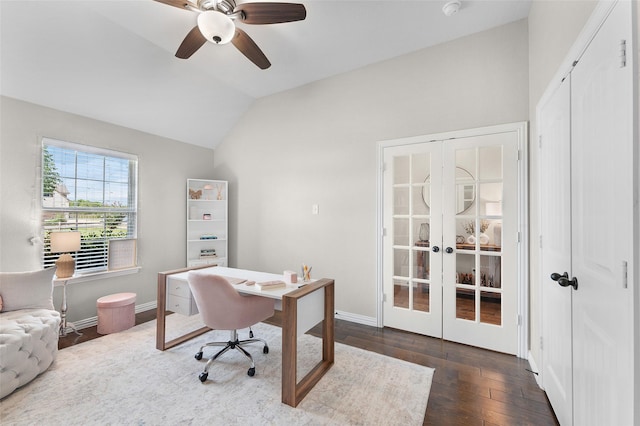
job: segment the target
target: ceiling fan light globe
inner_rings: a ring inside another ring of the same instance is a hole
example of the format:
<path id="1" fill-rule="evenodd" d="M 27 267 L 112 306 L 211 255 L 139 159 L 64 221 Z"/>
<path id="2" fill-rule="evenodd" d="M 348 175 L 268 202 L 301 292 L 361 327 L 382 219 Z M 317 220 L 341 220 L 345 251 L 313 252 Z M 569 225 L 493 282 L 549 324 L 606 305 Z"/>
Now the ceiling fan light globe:
<path id="1" fill-rule="evenodd" d="M 235 25 L 232 19 L 220 12 L 216 11 L 204 11 L 199 14 L 197 20 L 198 27 L 206 40 L 218 44 L 225 44 L 230 42 L 233 38 L 235 34 Z"/>

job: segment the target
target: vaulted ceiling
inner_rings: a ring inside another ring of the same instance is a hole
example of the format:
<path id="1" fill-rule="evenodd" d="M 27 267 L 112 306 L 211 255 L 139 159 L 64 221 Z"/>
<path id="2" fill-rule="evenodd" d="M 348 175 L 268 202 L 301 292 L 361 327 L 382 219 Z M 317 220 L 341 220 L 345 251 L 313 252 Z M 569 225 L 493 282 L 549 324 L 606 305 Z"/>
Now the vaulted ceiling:
<path id="1" fill-rule="evenodd" d="M 304 3 L 308 16 L 303 21 L 269 25 L 239 25 L 260 47 L 273 65 L 266 70 L 259 69 L 230 44 L 218 45 L 207 43 L 186 61 L 173 56 L 185 36 L 196 25 L 196 12 L 176 8 L 151 0 L 84 0 L 50 1 L 0 0 L 0 94 L 7 96 L 201 146 L 215 148 L 255 99 L 299 86 L 527 17 L 531 0 L 463 0 L 459 12 L 447 18 L 441 10 L 447 0 L 332 1 L 328 0 L 291 1 Z"/>

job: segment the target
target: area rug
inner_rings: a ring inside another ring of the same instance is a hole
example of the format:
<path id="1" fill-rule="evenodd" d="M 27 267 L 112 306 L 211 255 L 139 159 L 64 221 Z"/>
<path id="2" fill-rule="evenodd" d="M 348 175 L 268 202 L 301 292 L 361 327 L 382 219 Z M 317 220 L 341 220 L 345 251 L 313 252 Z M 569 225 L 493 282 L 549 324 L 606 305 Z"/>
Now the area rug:
<path id="1" fill-rule="evenodd" d="M 432 369 L 337 343 L 335 349 L 335 364 L 295 409 L 281 402 L 281 328 L 261 323 L 253 327 L 254 334 L 269 341 L 269 354 L 263 354 L 261 345 L 248 346 L 256 365 L 256 376 L 248 377 L 248 361 L 235 350 L 220 357 L 210 369 L 209 380 L 202 384 L 198 378 L 206 360 L 196 361 L 193 357 L 203 342 L 228 339 L 229 332 L 212 331 L 164 352 L 155 349 L 155 320 L 122 332 L 109 335 L 61 350 L 51 368 L 32 382 L 0 401 L 0 425 L 181 425 L 185 424 L 302 425 L 422 425 L 433 374 Z M 298 356 L 298 378 L 302 377 L 320 358 L 321 339 L 308 335 L 300 336 Z M 167 333 L 176 335 L 202 325 L 199 316 L 187 317 L 175 314 L 167 317 Z M 239 338 L 247 338 L 248 331 L 242 331 Z"/>

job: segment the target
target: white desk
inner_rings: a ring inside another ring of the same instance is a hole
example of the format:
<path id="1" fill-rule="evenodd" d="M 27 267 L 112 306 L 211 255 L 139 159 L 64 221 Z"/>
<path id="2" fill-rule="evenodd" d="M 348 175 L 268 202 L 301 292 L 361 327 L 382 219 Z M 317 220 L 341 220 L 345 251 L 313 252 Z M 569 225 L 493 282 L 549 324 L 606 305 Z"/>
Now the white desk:
<path id="1" fill-rule="evenodd" d="M 238 292 L 272 298 L 282 302 L 280 306 L 283 313 L 282 338 L 282 402 L 294 407 L 298 404 L 328 370 L 334 362 L 334 280 L 322 279 L 300 286 L 305 283 L 288 285 L 283 288 L 268 290 L 261 290 L 254 285 L 250 287 L 243 283 L 234 286 Z M 205 269 L 214 274 L 259 282 L 284 279 L 282 275 L 230 268 L 205 266 L 158 273 L 157 324 L 156 347 L 160 350 L 166 350 L 210 330 L 207 326 L 167 342 L 165 338 L 166 298 L 167 284 L 172 280 L 187 283 L 187 274 L 190 269 Z M 296 376 L 297 366 L 297 338 L 322 320 L 322 336 L 323 340 L 322 359 L 305 377 L 298 381 Z"/>

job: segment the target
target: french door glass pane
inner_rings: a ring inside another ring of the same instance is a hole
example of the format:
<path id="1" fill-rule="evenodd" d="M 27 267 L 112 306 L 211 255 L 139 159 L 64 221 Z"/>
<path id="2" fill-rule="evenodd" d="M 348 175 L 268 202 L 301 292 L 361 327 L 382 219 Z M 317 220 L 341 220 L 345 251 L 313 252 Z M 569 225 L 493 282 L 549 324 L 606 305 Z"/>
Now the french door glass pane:
<path id="1" fill-rule="evenodd" d="M 393 251 L 394 255 L 394 268 L 393 275 L 399 277 L 409 277 L 409 249 L 399 249 L 395 248 Z"/>
<path id="2" fill-rule="evenodd" d="M 471 148 L 469 149 L 460 149 L 456 150 L 455 156 L 456 172 L 456 180 L 463 179 L 469 179 L 468 176 L 469 175 L 474 178 L 478 176 L 477 171 L 476 161 L 477 157 L 477 152 L 476 148 Z"/>
<path id="3" fill-rule="evenodd" d="M 495 325 L 502 325 L 502 305 L 501 294 L 487 291 L 481 291 L 480 308 L 480 322 Z"/>
<path id="4" fill-rule="evenodd" d="M 394 235 L 394 245 L 410 246 L 409 233 L 409 218 L 395 218 L 393 222 L 394 223 L 394 227 L 393 231 Z"/>
<path id="5" fill-rule="evenodd" d="M 492 256 L 480 255 L 480 286 L 484 287 L 499 288 L 501 287 L 501 257 L 497 256 Z"/>
<path id="6" fill-rule="evenodd" d="M 394 279 L 394 289 L 393 306 L 401 308 L 409 308 L 409 288 L 408 281 L 404 280 Z"/>
<path id="7" fill-rule="evenodd" d="M 395 156 L 394 159 L 393 172 L 394 170 L 394 178 L 393 180 L 394 184 L 405 184 L 409 183 L 409 179 L 410 165 L 409 163 L 410 159 L 408 156 Z"/>
<path id="8" fill-rule="evenodd" d="M 489 183 L 482 182 L 479 186 L 478 196 L 480 201 L 479 206 L 480 209 L 479 214 L 483 216 L 502 216 L 503 182 L 487 182 Z"/>
<path id="9" fill-rule="evenodd" d="M 405 186 L 401 187 L 396 186 L 393 191 L 394 195 L 394 207 L 393 211 L 394 215 L 409 215 L 409 188 Z"/>
<path id="10" fill-rule="evenodd" d="M 419 311 L 426 312 L 430 312 L 430 299 L 429 284 L 420 282 L 414 282 L 413 287 L 413 309 Z"/>
<path id="11" fill-rule="evenodd" d="M 430 279 L 430 253 L 428 249 L 416 248 L 414 251 L 414 265 L 413 272 L 414 270 L 413 278 L 422 279 L 426 280 Z"/>
<path id="12" fill-rule="evenodd" d="M 430 192 L 430 184 L 428 183 L 426 184 L 421 184 L 412 188 L 413 210 L 413 215 L 427 215 L 431 212 L 427 204 L 429 202 Z"/>
<path id="13" fill-rule="evenodd" d="M 502 148 L 501 144 L 496 146 L 487 146 L 479 148 L 479 167 L 480 171 L 479 178 L 481 180 L 502 179 L 503 174 L 502 153 Z"/>
<path id="14" fill-rule="evenodd" d="M 457 289 L 456 296 L 456 318 L 468 320 L 475 321 L 476 316 L 475 291 L 471 290 L 461 289 Z"/>

